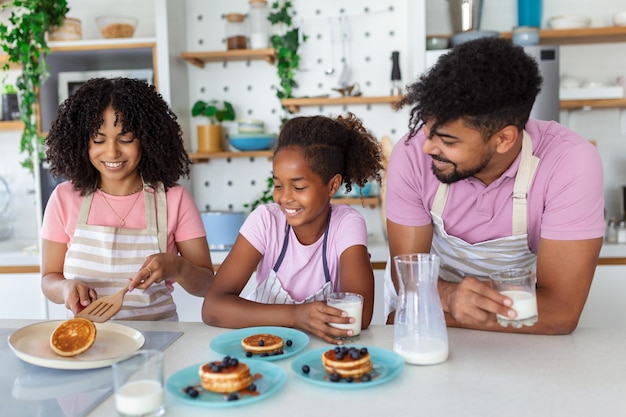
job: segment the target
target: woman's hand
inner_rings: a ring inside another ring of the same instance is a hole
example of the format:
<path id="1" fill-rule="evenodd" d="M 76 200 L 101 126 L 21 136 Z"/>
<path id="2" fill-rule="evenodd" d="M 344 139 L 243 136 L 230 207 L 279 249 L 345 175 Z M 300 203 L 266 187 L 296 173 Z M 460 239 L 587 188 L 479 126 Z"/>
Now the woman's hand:
<path id="1" fill-rule="evenodd" d="M 332 307 L 327 306 L 326 302 L 319 301 L 307 303 L 296 306 L 296 312 L 295 317 L 296 323 L 296 327 L 307 331 L 319 337 L 325 341 L 332 344 L 344 344 L 341 338 L 353 336 L 353 330 L 339 329 L 331 326 L 330 323 L 343 324 L 354 323 L 354 318 L 348 316 L 346 312 Z"/>
<path id="2" fill-rule="evenodd" d="M 91 303 L 97 299 L 97 295 L 96 290 L 80 280 L 72 279 L 68 279 L 63 282 L 63 297 L 66 309 L 70 310 L 75 315 L 81 311 Z"/>
<path id="3" fill-rule="evenodd" d="M 161 282 L 167 279 L 174 279 L 178 272 L 179 267 L 178 265 L 180 257 L 178 255 L 167 253 L 161 253 L 148 256 L 140 268 L 131 280 L 129 287 L 129 291 L 135 288 L 144 289 L 149 288 L 152 284 Z"/>

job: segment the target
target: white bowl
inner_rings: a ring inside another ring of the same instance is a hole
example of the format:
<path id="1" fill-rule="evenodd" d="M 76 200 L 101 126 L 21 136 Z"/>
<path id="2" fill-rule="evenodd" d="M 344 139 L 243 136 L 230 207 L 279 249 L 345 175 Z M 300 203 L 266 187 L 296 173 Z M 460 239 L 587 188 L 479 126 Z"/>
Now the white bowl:
<path id="1" fill-rule="evenodd" d="M 564 29 L 585 28 L 591 26 L 591 18 L 586 16 L 570 15 L 563 15 L 559 16 L 555 16 L 551 17 L 548 21 L 548 26 L 552 29 Z"/>
<path id="2" fill-rule="evenodd" d="M 626 26 L 626 11 L 622 11 L 620 12 L 616 12 L 613 16 L 613 22 L 615 26 Z"/>

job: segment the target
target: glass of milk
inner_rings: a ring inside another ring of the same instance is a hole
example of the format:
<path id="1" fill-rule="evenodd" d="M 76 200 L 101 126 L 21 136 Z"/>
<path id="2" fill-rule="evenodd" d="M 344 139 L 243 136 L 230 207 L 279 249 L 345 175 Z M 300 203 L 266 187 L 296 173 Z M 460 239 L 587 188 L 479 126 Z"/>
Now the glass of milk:
<path id="1" fill-rule="evenodd" d="M 354 323 L 343 324 L 329 323 L 333 327 L 344 329 L 349 329 L 353 331 L 353 336 L 359 335 L 361 330 L 362 322 L 363 296 L 357 293 L 343 292 L 338 292 L 327 295 L 327 305 L 347 312 L 348 316 L 354 318 Z"/>
<path id="2" fill-rule="evenodd" d="M 491 273 L 490 278 L 493 287 L 502 294 L 507 296 L 513 300 L 512 308 L 517 312 L 517 317 L 513 319 L 503 316 L 497 314 L 497 320 L 500 325 L 504 327 L 510 325 L 516 328 L 520 328 L 523 326 L 532 326 L 537 322 L 538 316 L 536 293 L 536 276 L 533 270 L 523 268 L 514 268 Z"/>
<path id="3" fill-rule="evenodd" d="M 131 355 L 113 363 L 112 367 L 114 383 L 115 404 L 119 417 L 158 417 L 165 414 L 164 376 L 163 367 L 163 352 L 156 350 L 145 349 L 147 350 L 139 350 Z"/>

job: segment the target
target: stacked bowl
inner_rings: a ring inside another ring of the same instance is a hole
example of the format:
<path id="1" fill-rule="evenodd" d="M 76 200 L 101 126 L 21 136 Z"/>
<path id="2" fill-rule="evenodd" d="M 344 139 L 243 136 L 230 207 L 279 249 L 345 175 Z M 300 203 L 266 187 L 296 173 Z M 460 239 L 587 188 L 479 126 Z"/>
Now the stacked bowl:
<path id="1" fill-rule="evenodd" d="M 252 119 L 238 119 L 238 133 L 229 135 L 229 141 L 230 145 L 239 150 L 245 151 L 264 150 L 270 149 L 273 145 L 277 135 L 265 133 L 264 123 L 262 120 Z"/>

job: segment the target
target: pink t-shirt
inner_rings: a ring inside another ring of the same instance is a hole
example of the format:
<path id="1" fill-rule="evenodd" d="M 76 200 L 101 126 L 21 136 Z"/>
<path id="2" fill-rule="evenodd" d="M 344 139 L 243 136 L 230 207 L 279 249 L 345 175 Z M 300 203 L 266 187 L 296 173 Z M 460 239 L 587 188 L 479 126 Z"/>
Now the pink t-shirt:
<path id="1" fill-rule="evenodd" d="M 60 184 L 55 188 L 48 201 L 44 215 L 42 230 L 42 238 L 52 241 L 69 244 L 73 237 L 83 197 L 75 190 L 69 181 Z M 186 188 L 180 185 L 176 185 L 166 190 L 168 239 L 167 248 L 168 253 L 178 253 L 175 242 L 179 242 L 207 236 L 196 204 Z M 87 224 L 119 227 L 120 220 L 106 203 L 101 193 L 95 192 L 87 220 Z M 125 228 L 145 229 L 146 224 L 144 199 L 141 194 L 125 219 Z M 118 214 L 124 216 L 138 196 L 134 194 L 129 196 L 119 196 L 107 195 L 106 198 Z"/>
<path id="2" fill-rule="evenodd" d="M 303 245 L 299 242 L 292 229 L 290 229 L 289 244 L 283 261 L 278 271 L 277 275 L 283 287 L 295 301 L 300 301 L 315 293 L 324 285 L 325 279 L 322 260 L 323 246 L 323 236 L 316 242 L 310 245 Z M 266 280 L 279 257 L 284 242 L 287 223 L 285 215 L 276 203 L 259 206 L 248 216 L 239 233 L 250 242 L 263 256 L 258 266 L 256 275 L 257 285 Z M 329 224 L 326 255 L 333 288 L 338 288 L 339 266 L 340 256 L 347 248 L 357 245 L 367 246 L 367 231 L 363 216 L 354 208 L 343 205 L 331 205 L 331 219 Z"/>
<path id="3" fill-rule="evenodd" d="M 540 237 L 555 240 L 580 240 L 600 237 L 604 235 L 603 171 L 599 154 L 596 148 L 584 138 L 556 122 L 530 120 L 525 128 L 532 140 L 533 153 L 540 161 L 528 195 L 528 236 L 530 250 L 536 254 Z M 503 175 L 488 186 L 472 177 L 451 184 L 443 216 L 446 232 L 471 244 L 512 235 L 512 192 L 521 154 Z M 426 139 L 422 130 L 405 145 L 406 135 L 397 142 L 390 157 L 387 174 L 386 217 L 395 223 L 411 226 L 422 226 L 431 223 L 430 210 L 433 204 L 435 194 L 440 183 L 431 170 L 432 158 L 422 151 L 422 145 Z"/>

